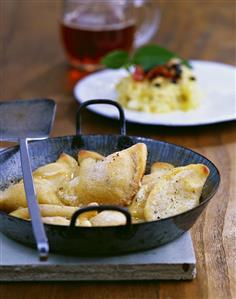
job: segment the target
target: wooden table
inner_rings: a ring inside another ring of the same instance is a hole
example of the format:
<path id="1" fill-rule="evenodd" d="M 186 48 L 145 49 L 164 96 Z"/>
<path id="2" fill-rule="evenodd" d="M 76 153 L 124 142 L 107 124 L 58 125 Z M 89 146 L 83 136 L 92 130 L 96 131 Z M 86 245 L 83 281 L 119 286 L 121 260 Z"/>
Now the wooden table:
<path id="1" fill-rule="evenodd" d="M 171 299 L 208 298 L 217 299 L 236 298 L 236 267 L 235 240 L 236 215 L 235 211 L 236 189 L 236 123 L 221 124 L 196 128 L 170 128 L 143 126 L 133 124 L 128 125 L 128 133 L 132 135 L 139 135 L 172 142 L 189 147 L 205 155 L 215 163 L 219 168 L 222 178 L 220 189 L 217 194 L 192 230 L 192 234 L 197 258 L 197 278 L 191 282 L 142 282 L 104 283 L 0 283 L 0 299 L 63 298 L 111 298 L 138 299 L 167 298 Z M 61 2 L 55 0 L 51 1 L 29 0 L 20 1 L 14 0 L 0 0 L 0 99 L 47 97 L 55 99 L 58 105 L 57 115 L 52 135 L 65 135 L 74 133 L 74 122 L 77 105 L 72 94 L 72 88 L 78 77 L 67 65 L 61 46 L 58 30 L 58 23 L 61 10 Z M 236 65 L 235 49 L 235 2 L 226 0 L 218 1 L 173 1 L 159 1 L 162 12 L 162 18 L 160 30 L 156 36 L 155 41 L 166 46 L 187 58 L 213 60 Z M 117 123 L 86 111 L 83 128 L 86 133 L 117 133 Z"/>

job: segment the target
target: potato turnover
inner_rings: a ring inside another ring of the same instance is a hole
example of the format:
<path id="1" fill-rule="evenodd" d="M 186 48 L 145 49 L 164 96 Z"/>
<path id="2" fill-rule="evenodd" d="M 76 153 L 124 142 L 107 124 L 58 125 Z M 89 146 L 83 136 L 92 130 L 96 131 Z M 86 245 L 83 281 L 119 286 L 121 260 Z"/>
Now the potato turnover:
<path id="1" fill-rule="evenodd" d="M 35 171 L 33 173 L 34 181 L 37 197 L 38 202 L 42 204 L 52 204 L 61 205 L 63 204 L 60 199 L 57 195 L 57 190 L 64 180 L 65 181 L 71 179 L 78 174 L 78 169 L 79 169 L 77 161 L 69 155 L 62 153 L 56 162 L 45 165 L 40 167 Z M 10 186 L 5 190 L 0 192 L 0 210 L 10 212 L 20 207 L 27 207 L 27 203 L 22 179 L 19 183 Z"/>
<path id="2" fill-rule="evenodd" d="M 91 202 L 96 202 L 99 204 L 114 204 L 124 206 L 129 205 L 137 192 L 146 167 L 147 150 L 145 144 L 139 143 L 131 147 L 122 151 L 114 153 L 104 158 L 100 155 L 88 151 L 79 153 L 78 158 L 80 162 L 79 169 L 79 179 L 71 181 L 65 183 L 60 190 L 59 195 L 62 201 L 67 204 L 70 204 L 70 198 L 73 198 L 73 205 L 77 205 L 81 204 L 85 205 Z M 66 194 L 71 194 L 68 200 Z"/>
<path id="3" fill-rule="evenodd" d="M 177 167 L 163 175 L 157 180 L 155 185 L 152 189 L 147 198 L 144 209 L 144 215 L 146 220 L 157 220 L 162 218 L 166 218 L 186 211 L 191 209 L 195 207 L 199 204 L 199 200 L 201 195 L 204 184 L 209 174 L 209 170 L 205 165 L 199 164 L 195 164 L 182 167 Z"/>

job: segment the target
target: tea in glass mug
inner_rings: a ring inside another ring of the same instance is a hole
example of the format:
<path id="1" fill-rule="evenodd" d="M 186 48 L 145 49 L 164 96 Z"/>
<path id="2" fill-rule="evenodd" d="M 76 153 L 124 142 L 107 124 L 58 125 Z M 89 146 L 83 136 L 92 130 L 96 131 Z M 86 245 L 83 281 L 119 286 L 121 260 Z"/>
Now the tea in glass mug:
<path id="1" fill-rule="evenodd" d="M 116 49 L 122 49 L 130 52 L 134 47 L 138 47 L 148 42 L 156 32 L 158 28 L 160 18 L 160 14 L 158 9 L 154 2 L 157 1 L 139 0 L 65 0 L 62 19 L 60 24 L 61 28 L 61 35 L 66 54 L 71 65 L 79 69 L 87 71 L 92 71 L 100 68 L 100 59 L 109 52 Z"/>

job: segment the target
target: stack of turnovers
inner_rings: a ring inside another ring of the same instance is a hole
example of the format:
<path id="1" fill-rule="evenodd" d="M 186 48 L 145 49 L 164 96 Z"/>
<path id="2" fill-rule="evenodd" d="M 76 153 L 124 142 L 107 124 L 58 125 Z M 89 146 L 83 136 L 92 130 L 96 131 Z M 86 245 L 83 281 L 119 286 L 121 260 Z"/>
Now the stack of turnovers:
<path id="1" fill-rule="evenodd" d="M 158 161 L 152 164 L 151 172 L 145 175 L 147 156 L 147 149 L 145 143 L 138 143 L 128 148 L 105 157 L 95 151 L 79 150 L 77 160 L 68 154 L 62 153 L 56 162 L 44 165 L 35 170 L 33 174 L 36 191 L 43 221 L 48 224 L 69 225 L 71 218 L 75 211 L 82 207 L 96 205 L 111 204 L 127 208 L 131 214 L 133 223 L 158 220 L 182 213 L 197 206 L 206 180 L 209 174 L 209 169 L 204 164 L 194 164 L 178 167 L 168 163 Z M 0 210 L 7 212 L 16 217 L 30 220 L 23 184 L 22 180 L 0 192 Z M 81 214 L 77 219 L 76 226 L 107 226 L 124 225 L 126 221 L 125 215 L 117 211 L 105 211 L 99 212 L 94 210 Z"/>

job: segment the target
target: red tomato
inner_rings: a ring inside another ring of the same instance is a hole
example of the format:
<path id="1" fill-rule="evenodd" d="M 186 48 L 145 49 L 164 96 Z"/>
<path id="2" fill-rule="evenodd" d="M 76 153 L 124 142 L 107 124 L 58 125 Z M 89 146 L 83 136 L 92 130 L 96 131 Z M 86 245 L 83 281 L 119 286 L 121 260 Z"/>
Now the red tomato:
<path id="1" fill-rule="evenodd" d="M 172 71 L 166 68 L 168 67 L 162 66 L 158 66 L 148 72 L 147 77 L 147 79 L 151 80 L 152 79 L 156 77 L 161 76 L 167 78 L 171 78 L 175 75 L 171 72 Z"/>
<path id="2" fill-rule="evenodd" d="M 145 73 L 142 67 L 138 65 L 135 67 L 135 70 L 132 76 L 133 80 L 138 81 L 143 81 L 145 76 Z"/>

